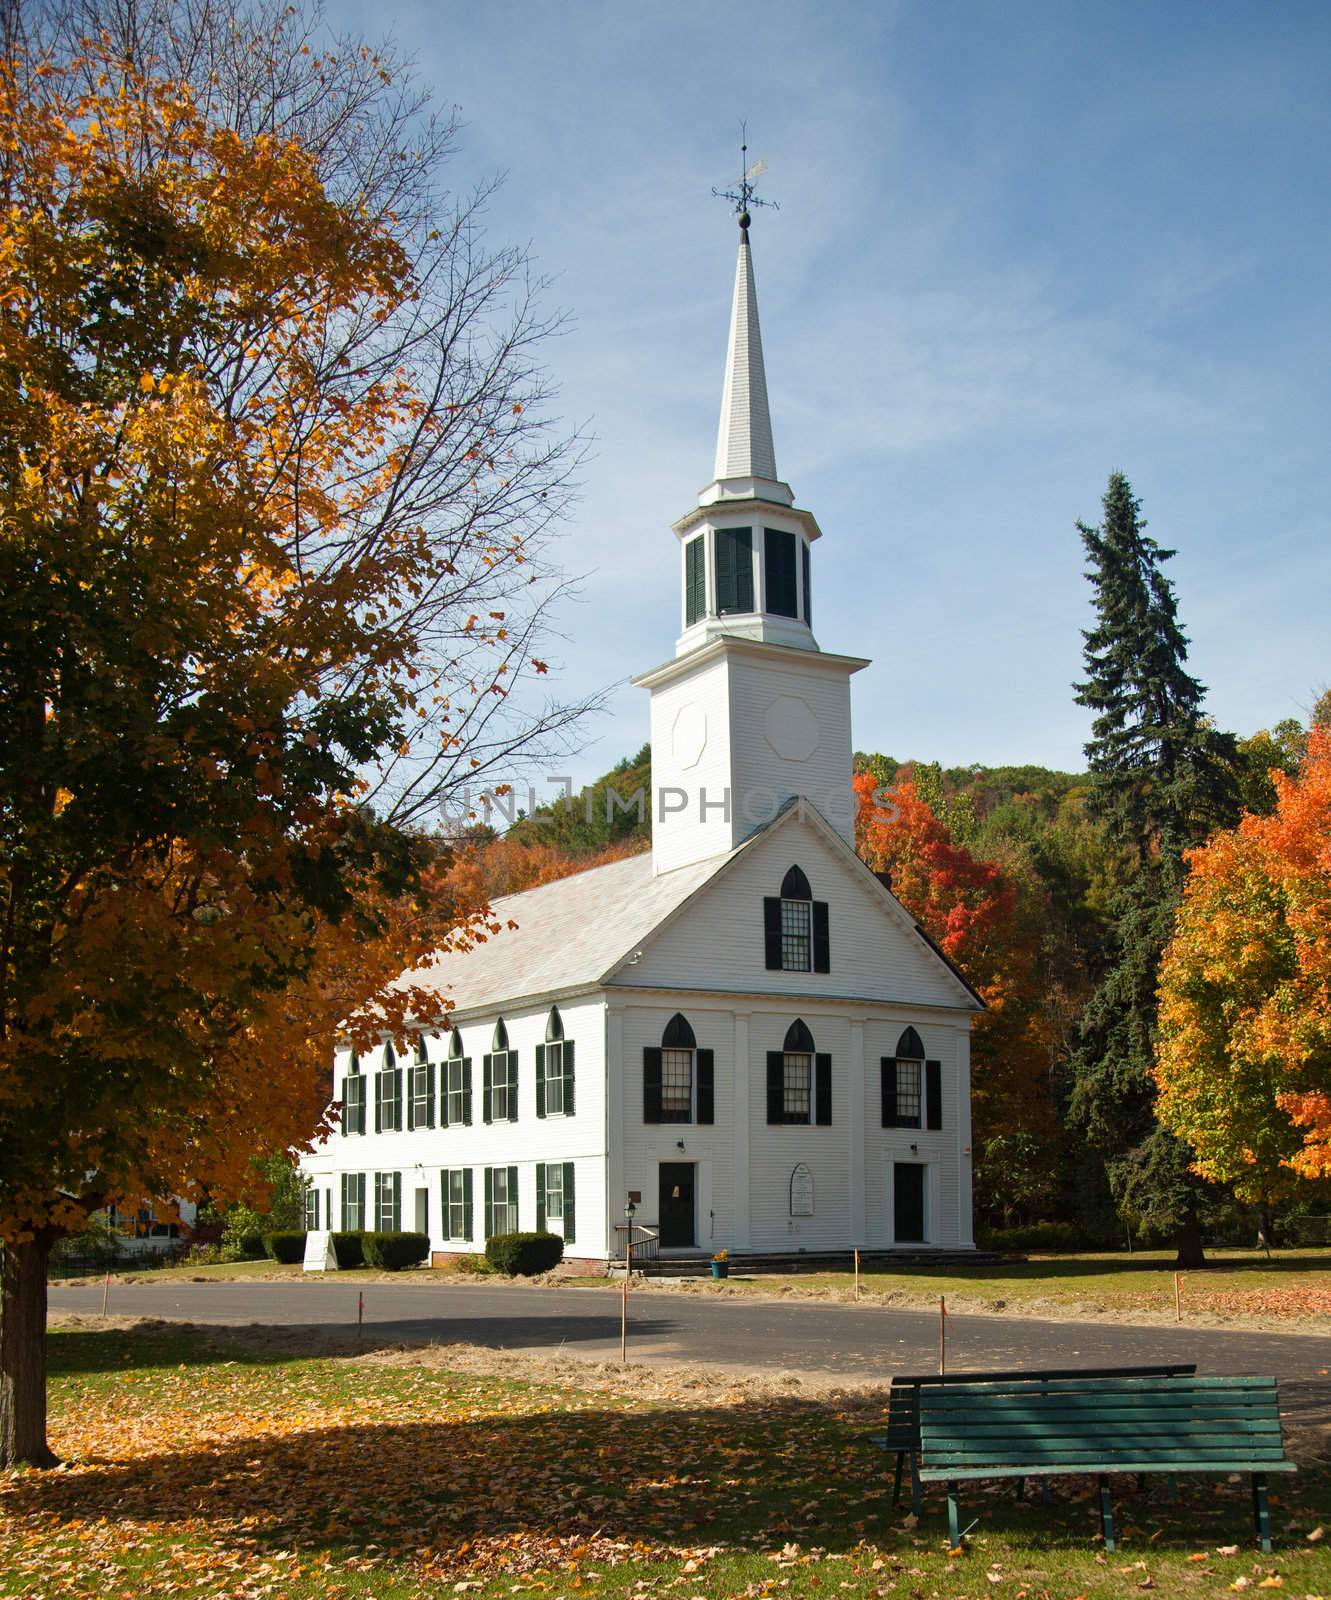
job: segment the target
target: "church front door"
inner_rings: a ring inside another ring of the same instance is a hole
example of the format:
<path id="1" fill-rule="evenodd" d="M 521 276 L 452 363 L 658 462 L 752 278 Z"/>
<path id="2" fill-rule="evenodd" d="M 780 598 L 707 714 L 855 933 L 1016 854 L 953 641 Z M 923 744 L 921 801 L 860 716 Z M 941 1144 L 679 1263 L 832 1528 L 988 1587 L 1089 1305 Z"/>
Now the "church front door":
<path id="1" fill-rule="evenodd" d="M 659 1169 L 659 1219 L 661 1248 L 690 1248 L 696 1244 L 694 1189 L 695 1166 L 690 1163 L 662 1163 Z"/>

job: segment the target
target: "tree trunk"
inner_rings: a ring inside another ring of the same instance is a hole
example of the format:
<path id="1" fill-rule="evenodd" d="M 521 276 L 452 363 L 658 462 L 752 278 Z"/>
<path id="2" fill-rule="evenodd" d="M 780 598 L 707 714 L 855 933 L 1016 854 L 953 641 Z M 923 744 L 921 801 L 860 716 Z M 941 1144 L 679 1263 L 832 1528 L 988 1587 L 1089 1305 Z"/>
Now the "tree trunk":
<path id="1" fill-rule="evenodd" d="M 1204 1252 L 1200 1222 L 1194 1216 L 1181 1226 L 1176 1236 L 1176 1267 L 1182 1269 L 1202 1268 L 1207 1264 Z"/>
<path id="2" fill-rule="evenodd" d="M 1280 1245 L 1272 1208 L 1268 1201 L 1260 1201 L 1257 1205 L 1258 1229 L 1258 1246 L 1264 1248 L 1269 1260 L 1272 1248 Z"/>
<path id="3" fill-rule="evenodd" d="M 0 1244 L 0 1469 L 24 1463 L 34 1467 L 51 1467 L 58 1463 L 46 1440 L 46 1347 L 47 1269 L 52 1240 L 41 1235 L 22 1244 Z"/>

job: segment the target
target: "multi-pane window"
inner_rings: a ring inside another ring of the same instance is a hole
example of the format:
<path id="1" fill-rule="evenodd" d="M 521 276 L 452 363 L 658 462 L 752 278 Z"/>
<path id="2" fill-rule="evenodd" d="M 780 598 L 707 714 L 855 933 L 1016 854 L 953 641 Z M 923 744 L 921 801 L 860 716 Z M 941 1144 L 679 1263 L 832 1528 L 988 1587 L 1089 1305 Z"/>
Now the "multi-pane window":
<path id="1" fill-rule="evenodd" d="M 516 1168 L 498 1167 L 489 1170 L 490 1185 L 490 1236 L 519 1231 Z"/>
<path id="2" fill-rule="evenodd" d="M 923 1061 L 897 1059 L 896 1065 L 896 1120 L 898 1126 L 918 1128 L 921 1124 Z"/>
<path id="3" fill-rule="evenodd" d="M 304 1190 L 304 1226 L 307 1231 L 319 1231 L 321 1224 L 320 1190 L 310 1183 Z"/>
<path id="4" fill-rule="evenodd" d="M 544 1164 L 544 1210 L 547 1224 L 553 1220 L 562 1222 L 564 1215 L 564 1164 L 559 1162 Z"/>
<path id="5" fill-rule="evenodd" d="M 811 1122 L 812 1115 L 813 1055 L 802 1052 L 785 1052 L 783 1058 L 783 1120 L 792 1123 Z"/>
<path id="6" fill-rule="evenodd" d="M 469 1090 L 470 1060 L 459 1056 L 449 1057 L 447 1065 L 447 1120 L 450 1125 L 462 1125 L 471 1122 L 470 1094 Z"/>
<path id="7" fill-rule="evenodd" d="M 564 1076 L 564 1042 L 560 1040 L 547 1043 L 545 1047 L 545 1111 L 548 1116 L 565 1115 Z"/>
<path id="8" fill-rule="evenodd" d="M 518 1114 L 517 1051 L 507 1050 L 495 1052 L 492 1057 L 491 1072 L 491 1109 L 490 1116 L 492 1121 L 517 1121 Z"/>
<path id="9" fill-rule="evenodd" d="M 356 1058 L 353 1054 L 351 1067 L 343 1081 L 342 1131 L 344 1135 L 364 1135 L 366 1126 L 366 1079 L 361 1075 Z"/>
<path id="10" fill-rule="evenodd" d="M 432 1127 L 434 1122 L 434 1076 L 432 1064 L 428 1061 L 423 1040 L 418 1044 L 416 1057 L 410 1070 L 408 1090 L 409 1102 L 409 1126 L 414 1129 Z"/>
<path id="11" fill-rule="evenodd" d="M 694 1051 L 689 1049 L 663 1049 L 661 1055 L 661 1122 L 688 1122 L 692 1120 L 693 1104 L 693 1081 Z"/>
<path id="12" fill-rule="evenodd" d="M 341 1217 L 343 1230 L 353 1232 L 364 1230 L 366 1225 L 366 1175 L 362 1173 L 343 1173 L 341 1179 Z"/>
<path id="13" fill-rule="evenodd" d="M 443 1175 L 443 1215 L 442 1219 L 446 1237 L 455 1240 L 465 1240 L 471 1237 L 471 1169 L 449 1169 Z"/>
<path id="14" fill-rule="evenodd" d="M 396 1172 L 378 1172 L 375 1176 L 375 1227 L 378 1232 L 396 1232 L 401 1230 L 401 1174 Z"/>
<path id="15" fill-rule="evenodd" d="M 378 1131 L 400 1131 L 402 1127 L 402 1077 L 397 1065 L 392 1045 L 388 1043 L 385 1047 L 382 1069 L 376 1074 L 376 1127 Z"/>
<path id="16" fill-rule="evenodd" d="M 811 969 L 811 924 L 812 906 L 810 901 L 782 898 L 781 903 L 781 950 L 783 971 L 807 971 Z"/>

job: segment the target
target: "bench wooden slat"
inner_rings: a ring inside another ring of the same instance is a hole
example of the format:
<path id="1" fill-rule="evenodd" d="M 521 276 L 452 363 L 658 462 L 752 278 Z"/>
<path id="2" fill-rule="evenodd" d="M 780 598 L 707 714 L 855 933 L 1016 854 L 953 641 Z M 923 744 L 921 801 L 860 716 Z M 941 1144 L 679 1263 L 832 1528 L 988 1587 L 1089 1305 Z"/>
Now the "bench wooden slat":
<path id="1" fill-rule="evenodd" d="M 1008 1473 L 997 1473 L 985 1468 L 953 1468 L 943 1471 L 932 1471 L 925 1467 L 921 1467 L 920 1476 L 925 1481 L 951 1481 L 963 1479 L 981 1479 L 1004 1475 L 1030 1477 L 1082 1475 L 1097 1475 L 1095 1466 L 1073 1467 L 1034 1463 Z M 1156 1463 L 1123 1462 L 1106 1467 L 1106 1471 L 1130 1476 L 1138 1472 L 1154 1472 L 1163 1470 L 1204 1474 L 1253 1471 L 1252 1462 L 1244 1459 L 1226 1463 L 1181 1461 L 1172 1463 L 1163 1469 Z M 1260 1472 L 1293 1472 L 1298 1469 L 1295 1463 L 1283 1461 L 1278 1463 L 1261 1463 Z"/>

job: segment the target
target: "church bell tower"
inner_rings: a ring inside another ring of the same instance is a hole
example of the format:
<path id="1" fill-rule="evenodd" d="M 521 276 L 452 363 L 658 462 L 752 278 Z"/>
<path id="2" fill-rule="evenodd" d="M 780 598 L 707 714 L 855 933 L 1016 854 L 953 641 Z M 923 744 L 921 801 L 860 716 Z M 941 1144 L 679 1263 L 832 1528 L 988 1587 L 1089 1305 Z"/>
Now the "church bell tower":
<path id="1" fill-rule="evenodd" d="M 675 658 L 633 680 L 651 692 L 654 869 L 659 873 L 722 853 L 739 844 L 797 795 L 814 808 L 850 843 L 854 843 L 849 678 L 868 661 L 822 652 L 812 632 L 813 546 L 822 534 L 813 514 L 796 506 L 792 491 L 777 474 L 750 239 L 752 188 L 747 175 L 736 198 L 740 233 L 713 479 L 699 494 L 697 506 L 672 526 L 680 547 L 682 596 Z"/>

